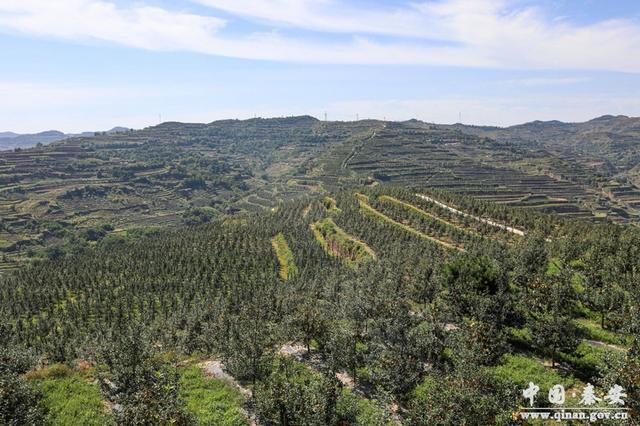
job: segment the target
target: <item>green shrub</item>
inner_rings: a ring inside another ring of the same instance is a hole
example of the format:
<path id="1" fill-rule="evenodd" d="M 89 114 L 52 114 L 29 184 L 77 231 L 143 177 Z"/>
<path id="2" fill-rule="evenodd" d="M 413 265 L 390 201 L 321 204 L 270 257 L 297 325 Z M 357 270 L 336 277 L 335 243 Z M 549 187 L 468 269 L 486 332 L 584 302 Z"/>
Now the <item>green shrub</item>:
<path id="1" fill-rule="evenodd" d="M 68 377 L 73 374 L 73 370 L 65 364 L 56 363 L 46 367 L 28 372 L 25 377 L 30 380 L 34 380 L 55 379 Z"/>
<path id="2" fill-rule="evenodd" d="M 381 426 L 388 423 L 383 409 L 373 401 L 364 399 L 357 396 L 349 389 L 343 389 L 338 398 L 336 406 L 336 412 L 338 421 L 355 426 Z"/>

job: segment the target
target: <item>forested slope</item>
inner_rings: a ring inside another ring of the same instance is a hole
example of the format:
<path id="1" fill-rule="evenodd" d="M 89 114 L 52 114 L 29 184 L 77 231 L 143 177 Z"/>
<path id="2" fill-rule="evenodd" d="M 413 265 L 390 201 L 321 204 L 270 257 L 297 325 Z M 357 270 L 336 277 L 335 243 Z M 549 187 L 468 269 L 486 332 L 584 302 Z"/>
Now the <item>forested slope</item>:
<path id="1" fill-rule="evenodd" d="M 539 383 L 544 392 L 556 382 L 579 391 L 588 382 L 603 390 L 615 382 L 626 388 L 628 407 L 638 414 L 640 399 L 638 392 L 640 233 L 635 227 L 570 220 L 485 202 L 433 189 L 382 186 L 281 203 L 273 210 L 235 216 L 192 227 L 165 230 L 134 240 L 105 239 L 83 254 L 35 263 L 0 277 L 0 330 L 3 380 L 42 410 L 28 415 L 56 420 L 55 389 L 75 383 L 100 383 L 93 396 L 105 403 L 104 421 L 126 423 L 128 418 L 207 424 L 203 416 L 208 412 L 234 425 L 255 420 L 262 424 L 506 424 L 524 403 L 520 393 L 530 380 Z M 0 414 L 24 412 L 17 403 Z M 36 389 L 44 389 L 46 398 L 40 404 Z M 219 369 L 229 376 L 222 384 Z"/>
<path id="2" fill-rule="evenodd" d="M 640 194 L 632 181 L 621 180 L 616 171 L 594 166 L 582 152 L 570 149 L 573 141 L 558 141 L 558 149 L 490 133 L 496 140 L 472 127 L 453 128 L 415 121 L 395 122 L 364 120 L 353 122 L 324 122 L 308 116 L 284 118 L 218 121 L 206 124 L 166 123 L 140 130 L 67 139 L 44 147 L 0 152 L 0 273 L 34 259 L 53 258 L 84 251 L 106 236 L 136 235 L 157 227 L 204 223 L 223 216 L 262 210 L 303 195 L 324 194 L 338 190 L 388 184 L 429 186 L 523 208 L 590 220 L 638 221 Z M 621 145 L 604 145 L 604 149 L 628 156 L 627 166 L 634 164 L 635 150 L 628 127 L 614 127 L 607 132 L 628 142 Z"/>

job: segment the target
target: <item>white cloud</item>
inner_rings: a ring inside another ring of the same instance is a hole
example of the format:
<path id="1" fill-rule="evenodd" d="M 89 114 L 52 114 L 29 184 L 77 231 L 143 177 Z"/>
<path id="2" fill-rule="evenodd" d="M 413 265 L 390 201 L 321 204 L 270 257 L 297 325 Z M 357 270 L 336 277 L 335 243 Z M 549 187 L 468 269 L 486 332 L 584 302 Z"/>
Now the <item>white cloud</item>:
<path id="1" fill-rule="evenodd" d="M 540 78 L 533 78 L 521 79 L 507 80 L 506 83 L 511 84 L 529 87 L 548 86 L 559 86 L 570 85 L 589 82 L 591 81 L 591 78 L 585 77 L 568 77 L 564 78 L 562 77 L 552 78 L 554 77 L 547 78 L 544 77 Z"/>
<path id="2" fill-rule="evenodd" d="M 418 9 L 414 8 L 376 10 L 350 7 L 347 3 L 334 0 L 194 0 L 195 2 L 237 15 L 264 22 L 273 23 L 323 32 L 380 34 L 415 37 L 433 37 L 437 22 L 431 22 L 429 26 L 425 26 L 425 17 L 420 14 Z"/>
<path id="3" fill-rule="evenodd" d="M 394 59 L 401 62 L 453 65 L 464 65 L 471 63 L 481 67 L 488 66 L 499 68 L 602 69 L 640 72 L 640 23 L 632 20 L 608 20 L 589 25 L 578 26 L 556 17 L 548 17 L 539 9 L 531 7 L 517 8 L 518 2 L 506 0 L 435 0 L 412 3 L 403 8 L 376 11 L 369 8 L 354 8 L 334 0 L 194 0 L 200 3 L 241 16 L 310 30 L 354 34 L 378 34 L 427 39 L 417 43 L 413 40 L 404 42 Z M 425 47 L 432 40 L 448 43 L 449 47 L 440 49 Z M 367 53 L 374 54 L 384 46 L 371 43 Z M 378 60 L 383 61 L 384 55 L 380 55 Z M 358 54 L 353 60 L 359 60 Z"/>
<path id="4" fill-rule="evenodd" d="M 119 6 L 108 0 L 1 0 L 0 5 L 0 30 L 83 41 L 98 40 L 152 50 L 178 50 L 240 58 L 310 63 L 351 64 L 405 64 L 480 67 L 503 69 L 595 69 L 640 72 L 640 23 L 632 20 L 610 20 L 588 25 L 578 25 L 546 15 L 540 9 L 518 6 L 518 1 L 498 0 L 454 0 L 424 1 L 393 9 L 370 5 L 358 7 L 334 0 L 193 0 L 242 19 L 257 20 L 270 26 L 271 31 L 242 33 L 225 31 L 236 23 L 217 17 L 178 12 L 137 3 L 132 6 Z M 337 38 L 319 38 L 316 33 L 305 35 L 289 33 L 292 27 L 324 33 L 343 33 Z M 393 40 L 381 41 L 375 35 L 391 35 Z"/>
<path id="5" fill-rule="evenodd" d="M 219 18 L 172 12 L 161 8 L 141 5 L 127 8 L 118 8 L 113 2 L 96 0 L 1 0 L 0 5 L 0 28 L 34 35 L 55 37 L 74 40 L 92 39 L 111 42 L 141 48 L 157 50 L 192 50 L 199 45 L 206 44 L 215 32 L 224 26 L 225 21 Z"/>

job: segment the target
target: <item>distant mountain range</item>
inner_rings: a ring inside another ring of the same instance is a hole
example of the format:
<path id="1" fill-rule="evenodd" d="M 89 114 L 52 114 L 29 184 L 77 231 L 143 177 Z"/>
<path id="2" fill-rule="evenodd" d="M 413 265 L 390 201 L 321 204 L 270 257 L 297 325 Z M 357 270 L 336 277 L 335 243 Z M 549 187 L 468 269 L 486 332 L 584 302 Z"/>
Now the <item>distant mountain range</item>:
<path id="1" fill-rule="evenodd" d="M 110 134 L 126 132 L 130 130 L 130 129 L 123 127 L 115 127 L 105 132 L 84 132 L 77 134 L 68 134 L 55 130 L 51 130 L 33 134 L 20 134 L 12 132 L 0 132 L 0 150 L 5 150 L 19 148 L 29 148 L 40 144 L 44 145 L 61 140 L 73 137 L 92 137 L 97 134 Z"/>

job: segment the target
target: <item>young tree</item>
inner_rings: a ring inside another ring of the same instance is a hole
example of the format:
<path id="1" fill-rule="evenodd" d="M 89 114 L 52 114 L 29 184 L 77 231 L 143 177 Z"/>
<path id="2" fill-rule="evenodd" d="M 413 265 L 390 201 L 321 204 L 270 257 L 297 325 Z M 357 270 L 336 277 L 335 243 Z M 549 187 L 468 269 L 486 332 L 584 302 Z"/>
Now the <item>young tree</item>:
<path id="1" fill-rule="evenodd" d="M 538 348 L 551 358 L 553 368 L 555 363 L 558 352 L 572 352 L 578 344 L 578 331 L 572 320 L 571 309 L 576 300 L 575 292 L 571 284 L 571 271 L 563 268 L 558 274 L 549 277 L 543 281 L 538 282 L 538 286 L 534 290 L 532 297 L 528 322 L 532 333 L 534 342 Z"/>
<path id="2" fill-rule="evenodd" d="M 103 351 L 101 360 L 104 364 L 104 368 L 100 373 L 100 386 L 105 397 L 113 406 L 113 412 L 116 422 L 120 425 L 188 425 L 192 423 L 190 416 L 184 412 L 183 407 L 178 395 L 178 387 L 179 377 L 175 369 L 161 360 L 158 356 L 153 354 L 140 329 L 130 331 L 123 335 L 114 336 L 115 341 Z"/>
<path id="3" fill-rule="evenodd" d="M 607 318 L 608 315 L 617 311 L 623 306 L 625 298 L 625 294 L 622 286 L 618 284 L 623 277 L 621 272 L 617 270 L 616 265 L 618 262 L 615 255 L 606 256 L 603 251 L 594 247 L 586 257 L 584 270 L 585 284 L 585 301 L 588 306 L 600 314 L 601 326 L 603 329 L 608 327 Z"/>
<path id="4" fill-rule="evenodd" d="M 335 377 L 322 375 L 310 371 L 306 367 L 287 358 L 278 358 L 275 363 L 273 371 L 264 380 L 257 383 L 255 391 L 256 410 L 263 424 L 275 424 L 283 426 L 302 425 L 319 426 L 335 424 L 338 383 Z"/>

